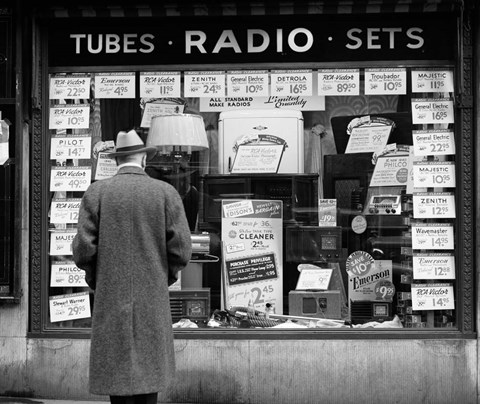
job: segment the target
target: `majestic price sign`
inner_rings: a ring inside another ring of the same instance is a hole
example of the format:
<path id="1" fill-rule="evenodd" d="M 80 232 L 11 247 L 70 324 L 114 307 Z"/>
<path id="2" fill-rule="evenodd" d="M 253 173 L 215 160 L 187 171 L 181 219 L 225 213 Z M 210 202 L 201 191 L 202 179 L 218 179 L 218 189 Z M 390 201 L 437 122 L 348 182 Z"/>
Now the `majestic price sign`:
<path id="1" fill-rule="evenodd" d="M 51 276 L 50 287 L 89 287 L 85 281 L 85 271 L 77 267 L 73 261 L 53 261 L 51 267 Z"/>
<path id="2" fill-rule="evenodd" d="M 454 92 L 454 84 L 453 71 L 449 70 L 425 69 L 427 70 L 412 70 L 411 74 L 412 80 L 412 92 L 415 93 L 442 92 Z"/>
<path id="3" fill-rule="evenodd" d="M 449 161 L 444 162 L 436 161 L 413 161 L 413 172 L 414 188 L 436 187 L 455 188 L 456 184 L 455 171 L 455 162 Z"/>
<path id="4" fill-rule="evenodd" d="M 414 279 L 417 280 L 442 279 L 455 279 L 455 258 L 453 254 L 447 253 L 436 253 L 424 254 L 414 253 L 412 259 L 413 271 Z"/>
<path id="5" fill-rule="evenodd" d="M 49 115 L 49 129 L 89 129 L 90 105 L 88 104 L 60 104 L 50 107 Z"/>
<path id="6" fill-rule="evenodd" d="M 81 293 L 76 293 L 49 297 L 50 321 L 55 322 L 65 321 L 91 317 L 89 293 L 87 292 L 83 292 Z"/>
<path id="7" fill-rule="evenodd" d="M 51 135 L 51 142 L 50 159 L 90 159 L 91 155 L 91 134 L 85 134 L 72 136 L 68 136 L 56 134 Z"/>
<path id="8" fill-rule="evenodd" d="M 54 192 L 57 191 L 85 191 L 91 183 L 91 167 L 87 166 L 81 167 L 82 166 L 74 167 L 76 166 L 66 167 L 55 166 L 51 167 L 50 186 L 50 191 Z"/>
<path id="9" fill-rule="evenodd" d="M 90 99 L 90 90 L 91 80 L 90 76 L 80 75 L 70 75 L 68 76 L 55 76 L 50 78 L 50 84 L 49 99 L 60 99 L 64 100 L 69 99 Z"/>
<path id="10" fill-rule="evenodd" d="M 422 284 L 411 284 L 412 303 L 412 310 L 450 310 L 455 308 L 453 285 L 450 283 Z"/>
<path id="11" fill-rule="evenodd" d="M 62 230 L 52 230 L 50 233 L 50 255 L 55 256 L 72 255 L 72 243 L 77 231 L 76 229 L 64 229 Z"/>

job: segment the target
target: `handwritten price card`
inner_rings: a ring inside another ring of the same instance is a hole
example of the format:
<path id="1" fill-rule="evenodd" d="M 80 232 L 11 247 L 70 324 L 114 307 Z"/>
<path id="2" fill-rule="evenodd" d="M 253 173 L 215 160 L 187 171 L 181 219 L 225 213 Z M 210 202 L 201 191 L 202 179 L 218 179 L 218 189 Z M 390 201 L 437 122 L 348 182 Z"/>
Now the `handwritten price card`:
<path id="1" fill-rule="evenodd" d="M 456 218 L 455 209 L 455 198 L 454 193 L 430 193 L 422 192 L 420 193 L 413 193 L 413 217 L 425 219 L 430 218 Z"/>
<path id="2" fill-rule="evenodd" d="M 72 136 L 68 136 L 56 134 L 51 135 L 51 140 L 50 159 L 90 159 L 91 155 L 91 136 L 88 134 L 84 134 Z"/>
<path id="3" fill-rule="evenodd" d="M 74 166 L 75 167 L 51 167 L 50 186 L 50 191 L 54 192 L 57 191 L 85 191 L 91 183 L 91 166 L 78 167 Z"/>
<path id="4" fill-rule="evenodd" d="M 454 115 L 453 100 L 445 98 L 446 99 L 412 99 L 412 124 L 445 124 L 454 123 Z"/>
<path id="5" fill-rule="evenodd" d="M 319 226 L 324 227 L 329 227 L 336 226 L 337 216 L 337 199 L 318 199 L 318 208 Z"/>
<path id="6" fill-rule="evenodd" d="M 227 73 L 227 95 L 232 97 L 243 96 L 269 96 L 269 77 L 267 71 L 231 71 Z"/>
<path id="7" fill-rule="evenodd" d="M 50 286 L 53 287 L 88 287 L 88 286 L 85 280 L 85 271 L 77 267 L 73 261 L 53 261 L 51 267 L 51 277 Z"/>
<path id="8" fill-rule="evenodd" d="M 455 179 L 455 163 L 450 161 L 445 162 L 435 161 L 427 161 L 425 162 L 413 161 L 413 170 L 414 188 L 431 187 L 441 187 L 454 188 L 456 184 Z"/>
<path id="9" fill-rule="evenodd" d="M 433 253 L 431 254 L 413 254 L 413 262 L 412 260 L 414 280 L 441 279 L 455 279 L 455 258 L 453 254 L 445 253 Z"/>
<path id="10" fill-rule="evenodd" d="M 90 104 L 60 104 L 55 106 L 50 107 L 49 114 L 49 129 L 89 129 Z"/>
<path id="11" fill-rule="evenodd" d="M 411 284 L 412 304 L 412 310 L 448 310 L 455 309 L 453 285 L 450 283 L 438 283 L 434 284 Z"/>
<path id="12" fill-rule="evenodd" d="M 128 99 L 135 98 L 135 73 L 100 73 L 95 75 L 95 98 L 100 99 L 107 99 L 115 98 Z"/>
<path id="13" fill-rule="evenodd" d="M 453 71 L 447 70 L 438 70 L 429 69 L 425 70 L 412 70 L 411 74 L 412 82 L 412 92 L 415 93 L 444 92 L 454 92 L 454 84 Z"/>
<path id="14" fill-rule="evenodd" d="M 322 69 L 318 71 L 318 94 L 325 96 L 342 96 L 359 95 L 360 91 L 360 76 L 359 69 Z"/>
<path id="15" fill-rule="evenodd" d="M 417 156 L 450 155 L 455 155 L 455 148 L 454 133 L 449 130 L 446 129 L 442 130 L 413 130 L 413 137 L 414 155 Z"/>
<path id="16" fill-rule="evenodd" d="M 454 250 L 454 236 L 453 225 L 449 223 L 423 223 L 419 224 L 412 224 L 412 249 L 437 250 Z"/>
<path id="17" fill-rule="evenodd" d="M 52 99 L 89 99 L 90 95 L 90 88 L 91 80 L 90 76 L 82 75 L 84 76 L 76 75 L 74 76 L 55 76 L 50 78 L 50 87 L 49 98 Z"/>
<path id="18" fill-rule="evenodd" d="M 89 293 L 87 292 L 80 292 L 82 293 L 77 293 L 54 296 L 49 297 L 50 321 L 55 322 L 66 321 L 91 317 Z"/>
<path id="19" fill-rule="evenodd" d="M 406 94 L 406 69 L 402 68 L 389 68 L 385 69 L 365 69 L 365 95 L 380 95 L 385 94 L 389 95 L 398 94 L 396 95 Z"/>
<path id="20" fill-rule="evenodd" d="M 295 96 L 299 95 L 308 96 L 312 96 L 313 78 L 313 74 L 311 70 L 280 70 L 276 71 L 272 71 L 270 76 L 271 78 L 271 96 L 288 96 L 290 95 Z"/>
<path id="21" fill-rule="evenodd" d="M 140 97 L 153 98 L 176 97 L 181 97 L 181 76 L 180 72 L 140 72 Z"/>
<path id="22" fill-rule="evenodd" d="M 72 255 L 72 243 L 77 231 L 76 229 L 64 229 L 62 230 L 52 230 L 50 233 L 50 255 L 53 256 Z"/>
<path id="23" fill-rule="evenodd" d="M 51 203 L 50 218 L 50 223 L 55 224 L 59 224 L 78 223 L 78 215 L 81 199 L 79 198 L 54 198 Z"/>
<path id="24" fill-rule="evenodd" d="M 184 97 L 190 97 L 224 97 L 226 92 L 225 77 L 226 79 L 225 72 L 207 72 L 184 72 Z"/>

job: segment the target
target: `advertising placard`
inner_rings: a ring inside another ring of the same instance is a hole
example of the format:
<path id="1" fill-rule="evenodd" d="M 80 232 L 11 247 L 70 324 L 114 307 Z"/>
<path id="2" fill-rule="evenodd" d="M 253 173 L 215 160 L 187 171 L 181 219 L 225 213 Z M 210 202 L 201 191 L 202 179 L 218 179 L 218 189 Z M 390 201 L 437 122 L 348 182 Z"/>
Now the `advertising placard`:
<path id="1" fill-rule="evenodd" d="M 263 144 L 258 145 L 254 144 L 240 144 L 237 149 L 231 170 L 231 173 L 277 173 L 282 158 L 283 152 L 285 148 L 285 144 L 271 144 L 269 145 Z"/>
<path id="2" fill-rule="evenodd" d="M 447 129 L 440 129 L 436 130 L 413 130 L 413 147 L 415 156 L 455 155 L 455 146 L 454 133 Z"/>
<path id="3" fill-rule="evenodd" d="M 452 70 L 426 69 L 420 70 L 412 70 L 411 74 L 412 82 L 412 93 L 447 92 L 454 92 L 454 79 Z"/>
<path id="4" fill-rule="evenodd" d="M 67 167 L 55 166 L 51 167 L 50 184 L 50 191 L 54 192 L 57 191 L 85 191 L 91 183 L 91 166 L 71 166 Z"/>
<path id="5" fill-rule="evenodd" d="M 414 188 L 437 187 L 455 188 L 456 184 L 455 171 L 455 162 L 451 161 L 413 161 L 413 172 Z"/>
<path id="6" fill-rule="evenodd" d="M 412 258 L 413 272 L 413 276 L 415 280 L 446 279 L 455 279 L 455 256 L 450 253 L 414 253 Z"/>
<path id="7" fill-rule="evenodd" d="M 343 96 L 360 95 L 360 74 L 359 69 L 320 69 L 318 72 L 318 94 L 325 96 Z"/>
<path id="8" fill-rule="evenodd" d="M 91 316 L 89 292 L 79 292 L 81 293 L 76 293 L 54 296 L 49 296 L 50 322 L 56 322 L 65 321 L 92 317 Z"/>
<path id="9" fill-rule="evenodd" d="M 77 230 L 73 228 L 67 229 L 50 230 L 50 247 L 49 252 L 51 256 L 55 256 L 72 255 L 72 243 L 75 236 L 77 232 Z"/>
<path id="10" fill-rule="evenodd" d="M 406 68 L 384 68 L 380 69 L 374 68 L 367 68 L 364 73 L 365 75 L 365 95 L 391 95 L 395 94 L 397 95 L 406 94 L 407 87 L 406 72 Z"/>
<path id="11" fill-rule="evenodd" d="M 378 158 L 372 176 L 370 183 L 370 187 L 377 186 L 406 186 L 408 179 L 409 155 L 396 155 L 394 156 L 383 156 Z"/>
<path id="12" fill-rule="evenodd" d="M 49 114 L 49 129 L 54 129 L 58 130 L 67 129 L 89 129 L 90 105 L 88 104 L 58 104 L 50 107 Z"/>
<path id="13" fill-rule="evenodd" d="M 445 124 L 454 123 L 454 109 L 453 100 L 448 98 L 441 98 L 439 99 L 412 99 L 411 106 L 412 104 L 412 124 Z"/>
<path id="14" fill-rule="evenodd" d="M 72 99 L 90 99 L 90 92 L 91 78 L 87 75 L 62 75 L 60 76 L 52 76 L 50 79 L 50 83 L 49 100 L 59 99 L 63 100 Z"/>
<path id="15" fill-rule="evenodd" d="M 53 134 L 51 137 L 50 159 L 90 159 L 91 155 L 91 134 L 83 134 L 71 136 L 67 135 Z"/>
<path id="16" fill-rule="evenodd" d="M 99 73 L 95 74 L 95 98 L 100 99 L 128 99 L 135 98 L 135 74 L 128 72 L 118 72 L 116 73 Z"/>
<path id="17" fill-rule="evenodd" d="M 434 193 L 423 192 L 421 193 L 413 193 L 413 218 L 454 218 L 456 217 L 455 208 L 455 193 L 443 192 Z"/>
<path id="18" fill-rule="evenodd" d="M 262 71 L 231 71 L 227 72 L 227 96 L 232 97 L 246 97 L 269 96 L 269 78 L 268 71 L 264 70 Z"/>
<path id="19" fill-rule="evenodd" d="M 117 173 L 118 169 L 115 158 L 111 157 L 109 153 L 99 152 L 98 155 L 97 164 L 95 174 L 95 180 L 99 180 L 109 178 L 113 176 Z"/>
<path id="20" fill-rule="evenodd" d="M 437 250 L 454 250 L 454 237 L 453 224 L 449 223 L 412 223 L 412 249 Z"/>
<path id="21" fill-rule="evenodd" d="M 222 292 L 226 308 L 233 307 L 247 307 L 250 301 L 257 310 L 264 311 L 266 302 L 272 304 L 276 313 L 281 314 L 283 310 L 282 224 L 282 202 L 267 200 L 222 200 L 222 238 L 224 246 Z"/>
<path id="22" fill-rule="evenodd" d="M 77 267 L 73 261 L 53 261 L 51 267 L 51 274 L 50 287 L 89 287 L 85 281 L 85 271 Z"/>
<path id="23" fill-rule="evenodd" d="M 453 285 L 452 283 L 418 284 L 415 283 L 411 285 L 412 303 L 412 310 L 455 310 Z"/>
<path id="24" fill-rule="evenodd" d="M 350 301 L 362 301 L 387 300 L 391 301 L 394 295 L 394 290 L 392 280 L 393 273 L 392 270 L 392 260 L 375 260 L 368 268 L 368 270 L 362 271 L 350 271 L 348 281 L 348 296 Z"/>
<path id="25" fill-rule="evenodd" d="M 57 224 L 78 223 L 78 215 L 81 199 L 79 198 L 54 198 L 51 203 L 50 216 L 50 223 Z"/>
<path id="26" fill-rule="evenodd" d="M 181 72 L 140 72 L 140 97 L 150 98 L 181 97 Z"/>
<path id="27" fill-rule="evenodd" d="M 270 76 L 271 81 L 270 94 L 273 96 L 282 96 L 295 95 L 310 96 L 312 95 L 313 79 L 313 74 L 311 70 L 272 70 Z"/>
<path id="28" fill-rule="evenodd" d="M 224 97 L 226 93 L 226 88 L 225 81 L 226 77 L 225 72 L 215 71 L 203 71 L 205 72 L 196 71 L 194 72 L 184 72 L 184 97 L 197 97 L 202 98 L 207 97 Z"/>
<path id="29" fill-rule="evenodd" d="M 319 221 L 318 225 L 321 227 L 333 227 L 337 225 L 337 199 L 318 199 L 318 213 Z"/>
<path id="30" fill-rule="evenodd" d="M 345 154 L 356 153 L 364 153 L 369 152 L 380 153 L 386 146 L 393 127 L 390 125 L 373 125 L 369 126 L 363 126 L 352 128 L 345 151 Z"/>

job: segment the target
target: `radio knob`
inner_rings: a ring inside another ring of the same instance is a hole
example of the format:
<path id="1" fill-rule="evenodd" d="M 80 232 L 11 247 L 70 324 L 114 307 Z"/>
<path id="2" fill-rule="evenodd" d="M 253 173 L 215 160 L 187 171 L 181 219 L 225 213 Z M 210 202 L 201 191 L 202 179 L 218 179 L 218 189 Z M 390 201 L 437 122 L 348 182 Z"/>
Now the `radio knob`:
<path id="1" fill-rule="evenodd" d="M 390 209 L 386 208 L 385 211 L 386 213 L 390 213 Z"/>
<path id="2" fill-rule="evenodd" d="M 394 214 L 397 212 L 395 211 L 397 210 L 393 209 L 390 211 Z"/>

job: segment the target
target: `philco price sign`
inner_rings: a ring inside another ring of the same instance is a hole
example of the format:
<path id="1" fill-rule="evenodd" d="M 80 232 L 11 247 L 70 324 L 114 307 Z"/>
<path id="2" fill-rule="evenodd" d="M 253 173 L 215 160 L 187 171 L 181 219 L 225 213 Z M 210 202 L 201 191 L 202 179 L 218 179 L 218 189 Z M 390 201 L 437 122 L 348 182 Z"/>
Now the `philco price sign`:
<path id="1" fill-rule="evenodd" d="M 402 94 L 406 94 L 406 69 L 402 68 L 393 68 L 389 69 L 365 69 L 365 95 L 395 94 L 399 95 Z"/>
<path id="2" fill-rule="evenodd" d="M 65 229 L 63 230 L 55 230 L 50 232 L 50 255 L 53 256 L 72 255 L 72 243 L 77 231 L 76 229 Z"/>
<path id="3" fill-rule="evenodd" d="M 414 188 L 436 187 L 455 188 L 456 184 L 455 175 L 455 163 L 451 161 L 444 162 L 434 161 L 413 161 L 413 176 Z"/>
<path id="4" fill-rule="evenodd" d="M 422 193 L 413 193 L 413 217 L 416 218 L 456 218 L 455 209 L 455 198 L 453 193 Z"/>
<path id="5" fill-rule="evenodd" d="M 420 224 L 412 224 L 412 249 L 437 250 L 454 250 L 454 236 L 453 225 L 449 223 L 424 223 Z"/>
<path id="6" fill-rule="evenodd" d="M 51 168 L 50 185 L 50 191 L 54 192 L 57 191 L 85 191 L 91 183 L 91 166 L 77 167 L 55 167 L 57 166 Z"/>
<path id="7" fill-rule="evenodd" d="M 225 96 L 226 89 L 225 82 L 225 72 L 184 72 L 184 97 L 212 97 L 217 96 L 221 97 Z"/>
<path id="8" fill-rule="evenodd" d="M 359 95 L 360 89 L 360 76 L 359 69 L 322 69 L 318 71 L 318 94 L 325 96 L 342 96 Z"/>
<path id="9" fill-rule="evenodd" d="M 140 72 L 140 97 L 153 98 L 176 97 L 181 97 L 181 76 L 180 72 Z"/>
<path id="10" fill-rule="evenodd" d="M 412 310 L 450 310 L 455 308 L 453 286 L 451 283 L 438 283 L 434 284 L 411 284 L 412 304 Z"/>
<path id="11" fill-rule="evenodd" d="M 283 70 L 279 71 L 272 71 L 270 76 L 271 78 L 271 96 L 293 96 L 297 95 L 310 96 L 312 95 L 313 75 L 311 70 L 294 70 L 288 71 Z"/>
<path id="12" fill-rule="evenodd" d="M 81 199 L 79 198 L 71 198 L 67 199 L 63 198 L 54 198 L 51 203 L 50 218 L 50 223 L 57 224 L 78 223 L 78 215 Z"/>
<path id="13" fill-rule="evenodd" d="M 90 159 L 91 155 L 91 136 L 88 134 L 69 136 L 53 134 L 51 138 L 51 144 L 50 159 Z"/>
<path id="14" fill-rule="evenodd" d="M 414 279 L 417 280 L 442 279 L 455 279 L 455 258 L 453 254 L 447 253 L 436 253 L 424 254 L 414 253 L 412 259 L 413 271 Z"/>
<path id="15" fill-rule="evenodd" d="M 90 90 L 91 78 L 88 76 L 55 76 L 50 78 L 50 87 L 49 98 L 52 99 L 90 99 Z"/>
<path id="16" fill-rule="evenodd" d="M 55 106 L 50 107 L 49 114 L 49 129 L 89 129 L 90 104 L 60 104 Z"/>
<path id="17" fill-rule="evenodd" d="M 447 70 L 430 70 L 414 70 L 411 72 L 412 84 L 412 92 L 415 93 L 442 92 L 454 92 L 454 86 L 453 71 Z"/>
<path id="18" fill-rule="evenodd" d="M 231 71 L 227 73 L 227 95 L 231 97 L 246 96 L 244 97 L 261 96 L 269 96 L 269 88 L 268 71 Z"/>
<path id="19" fill-rule="evenodd" d="M 412 99 L 412 124 L 443 124 L 454 123 L 454 117 L 453 100 L 446 98 L 439 99 Z"/>
<path id="20" fill-rule="evenodd" d="M 51 268 L 51 276 L 50 287 L 89 287 L 85 281 L 85 271 L 77 267 L 73 261 L 53 261 Z"/>
<path id="21" fill-rule="evenodd" d="M 91 317 L 89 293 L 87 292 L 69 294 L 49 297 L 50 321 L 55 322 L 65 321 Z"/>
<path id="22" fill-rule="evenodd" d="M 447 155 L 455 155 L 455 148 L 454 133 L 451 131 L 446 129 L 444 130 L 421 130 L 413 131 L 413 148 L 415 156 L 424 156 Z"/>
<path id="23" fill-rule="evenodd" d="M 100 73 L 95 75 L 95 98 L 110 99 L 115 98 L 128 99 L 135 98 L 135 74 L 124 72 L 126 73 Z"/>

